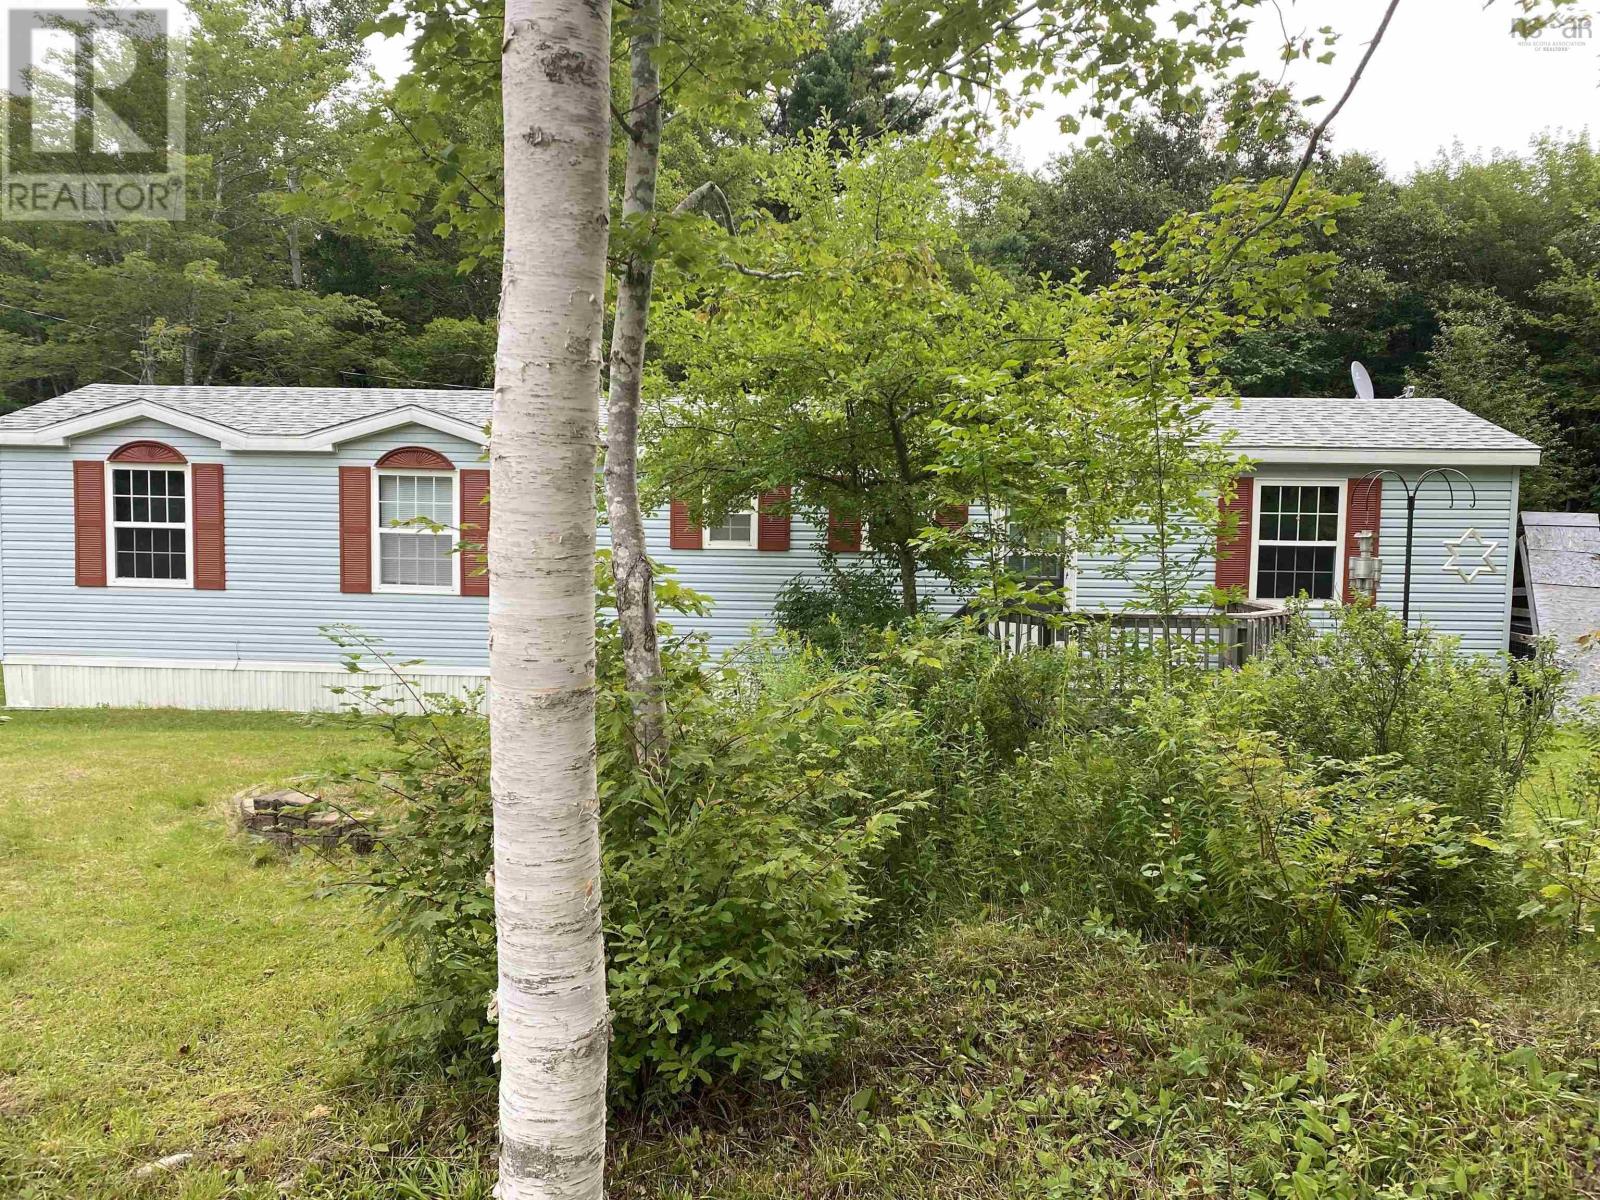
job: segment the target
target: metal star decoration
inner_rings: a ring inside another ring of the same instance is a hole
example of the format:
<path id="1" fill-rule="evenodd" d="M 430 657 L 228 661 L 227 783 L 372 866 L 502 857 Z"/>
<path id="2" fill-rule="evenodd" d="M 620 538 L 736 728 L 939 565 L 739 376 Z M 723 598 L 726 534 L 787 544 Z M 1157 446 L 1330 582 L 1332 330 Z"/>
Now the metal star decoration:
<path id="1" fill-rule="evenodd" d="M 1499 569 L 1493 561 L 1492 556 L 1500 544 L 1498 540 L 1486 541 L 1475 528 L 1469 528 L 1456 539 L 1446 539 L 1441 543 L 1451 552 L 1443 565 L 1443 571 L 1456 573 L 1463 581 L 1472 582 L 1481 574 L 1499 574 Z"/>

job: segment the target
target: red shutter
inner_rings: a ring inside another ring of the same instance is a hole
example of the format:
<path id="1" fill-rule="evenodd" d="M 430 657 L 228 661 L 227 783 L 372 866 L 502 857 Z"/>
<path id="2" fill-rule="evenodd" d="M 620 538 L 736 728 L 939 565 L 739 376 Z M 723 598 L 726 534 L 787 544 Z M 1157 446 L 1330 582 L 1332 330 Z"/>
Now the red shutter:
<path id="1" fill-rule="evenodd" d="M 700 526 L 692 520 L 687 502 L 680 500 L 672 500 L 670 504 L 669 545 L 671 549 L 699 550 L 703 548 L 703 532 Z"/>
<path id="2" fill-rule="evenodd" d="M 957 530 L 965 527 L 969 520 L 969 505 L 965 504 L 947 506 L 934 513 L 934 523 L 946 529 Z"/>
<path id="3" fill-rule="evenodd" d="M 835 553 L 855 553 L 861 550 L 862 523 L 859 517 L 842 517 L 829 510 L 827 520 L 827 549 Z"/>
<path id="4" fill-rule="evenodd" d="M 370 468 L 340 466 L 339 471 L 339 513 L 340 591 L 346 593 L 370 593 L 372 589 L 372 485 Z"/>
<path id="5" fill-rule="evenodd" d="M 226 586 L 226 566 L 223 465 L 216 463 L 197 463 L 192 466 L 193 582 L 196 590 L 224 590 Z"/>
<path id="6" fill-rule="evenodd" d="M 487 543 L 489 519 L 488 501 L 490 474 L 489 470 L 465 469 L 460 472 L 460 535 L 463 546 L 460 556 L 461 572 L 460 593 L 464 596 L 487 596 L 489 592 L 489 578 L 487 572 Z"/>
<path id="7" fill-rule="evenodd" d="M 788 551 L 791 546 L 791 517 L 786 508 L 792 491 L 789 486 L 785 486 L 760 494 L 757 510 L 757 549 L 763 551 Z"/>
<path id="8" fill-rule="evenodd" d="M 105 465 L 101 460 L 78 460 L 73 462 L 75 557 L 75 584 L 81 587 L 101 587 L 107 585 L 107 571 Z"/>
<path id="9" fill-rule="evenodd" d="M 1350 603 L 1354 597 L 1350 584 L 1350 563 L 1357 555 L 1356 533 L 1371 531 L 1380 537 L 1374 539 L 1374 553 L 1378 553 L 1381 536 L 1381 514 L 1382 479 L 1357 478 L 1349 480 L 1347 487 L 1345 544 L 1344 603 Z"/>
<path id="10" fill-rule="evenodd" d="M 1219 588 L 1249 588 L 1253 519 L 1253 481 L 1251 476 L 1239 476 L 1234 481 L 1233 498 L 1219 497 L 1219 514 L 1236 514 L 1238 519 L 1231 537 L 1219 532 L 1215 570 L 1215 585 Z"/>

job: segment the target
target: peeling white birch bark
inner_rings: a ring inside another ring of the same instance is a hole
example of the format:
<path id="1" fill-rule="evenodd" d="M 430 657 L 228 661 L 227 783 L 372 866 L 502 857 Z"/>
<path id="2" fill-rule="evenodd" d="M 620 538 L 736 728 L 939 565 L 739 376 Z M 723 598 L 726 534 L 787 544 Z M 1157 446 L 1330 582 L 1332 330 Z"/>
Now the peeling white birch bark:
<path id="1" fill-rule="evenodd" d="M 499 974 L 500 1174 L 496 1195 L 505 1200 L 602 1197 L 608 1024 L 601 929 L 600 856 L 594 756 L 594 486 L 606 241 L 610 15 L 608 0 L 506 0 L 502 71 L 505 141 L 505 244 L 491 444 L 490 724 Z"/>

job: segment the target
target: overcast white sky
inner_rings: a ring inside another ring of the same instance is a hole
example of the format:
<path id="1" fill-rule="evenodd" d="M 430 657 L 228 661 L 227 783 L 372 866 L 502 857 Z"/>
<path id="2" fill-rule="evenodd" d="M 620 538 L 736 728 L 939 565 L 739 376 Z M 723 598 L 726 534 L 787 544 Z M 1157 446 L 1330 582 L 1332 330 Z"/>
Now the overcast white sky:
<path id="1" fill-rule="evenodd" d="M 1403 175 L 1457 140 L 1470 152 L 1524 148 L 1532 137 L 1545 130 L 1581 131 L 1600 121 L 1600 29 L 1587 38 L 1567 38 L 1552 28 L 1533 43 L 1512 37 L 1509 27 L 1519 11 L 1513 0 L 1497 0 L 1484 9 L 1480 0 L 1403 0 L 1354 96 L 1331 127 L 1334 148 L 1364 150 L 1385 161 L 1392 174 Z M 1328 97 L 1310 112 L 1318 120 L 1342 89 L 1383 14 L 1384 0 L 1281 0 L 1290 33 L 1332 25 L 1341 35 L 1331 67 L 1301 61 L 1292 65 L 1290 78 L 1298 95 Z M 1010 136 L 1010 146 L 1024 165 L 1035 168 L 1068 145 L 1049 113 L 1031 119 Z M 1270 7 L 1251 33 L 1250 64 L 1274 78 L 1282 68 L 1276 57 L 1282 40 Z"/>
<path id="2" fill-rule="evenodd" d="M 1514 0 L 1496 0 L 1485 8 L 1480 0 L 1404 0 L 1356 93 L 1331 129 L 1335 149 L 1362 149 L 1384 160 L 1393 175 L 1403 175 L 1458 140 L 1468 152 L 1523 149 L 1536 134 L 1549 130 L 1581 131 L 1600 124 L 1600 17 L 1588 37 L 1566 37 L 1552 28 L 1533 43 L 1513 38 L 1509 26 L 1519 11 Z M 1385 0 L 1279 0 L 1291 33 L 1331 24 L 1342 36 L 1331 68 L 1301 61 L 1292 66 L 1291 79 L 1299 95 L 1322 95 L 1329 98 L 1311 112 L 1316 120 L 1339 93 L 1380 19 Z M 1009 134 L 1009 147 L 1025 167 L 1038 167 L 1069 144 L 1054 122 L 1063 105 L 1059 101 Z M 1270 6 L 1252 31 L 1250 63 L 1274 78 L 1280 69 L 1276 54 L 1282 39 Z M 401 40 L 374 41 L 368 43 L 379 73 L 391 80 L 404 70 L 405 48 Z"/>

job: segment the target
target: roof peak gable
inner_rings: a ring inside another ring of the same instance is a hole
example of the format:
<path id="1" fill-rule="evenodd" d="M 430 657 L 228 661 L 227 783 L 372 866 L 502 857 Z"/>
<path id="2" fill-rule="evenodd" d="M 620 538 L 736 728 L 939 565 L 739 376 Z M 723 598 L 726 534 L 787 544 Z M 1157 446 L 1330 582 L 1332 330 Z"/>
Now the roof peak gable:
<path id="1" fill-rule="evenodd" d="M 0 418 L 0 445 L 64 446 L 69 439 L 146 417 L 214 441 L 226 450 L 330 452 L 349 440 L 414 424 L 485 446 L 490 393 L 482 390 L 468 393 L 416 389 L 177 387 L 96 384 L 76 390 Z"/>

